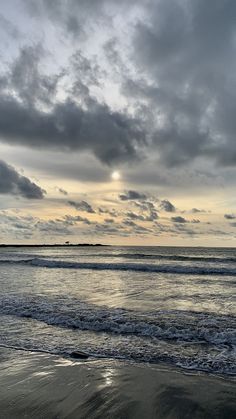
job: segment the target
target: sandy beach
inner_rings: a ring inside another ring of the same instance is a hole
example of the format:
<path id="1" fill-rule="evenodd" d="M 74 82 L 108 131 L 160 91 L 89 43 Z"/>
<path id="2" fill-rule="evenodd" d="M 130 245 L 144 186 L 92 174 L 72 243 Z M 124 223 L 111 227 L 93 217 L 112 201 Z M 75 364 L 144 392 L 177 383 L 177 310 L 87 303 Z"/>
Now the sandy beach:
<path id="1" fill-rule="evenodd" d="M 182 418 L 234 418 L 236 414 L 235 396 L 236 390 L 233 380 L 208 375 L 204 373 L 188 373 L 164 366 L 152 366 L 111 360 L 107 359 L 99 360 L 91 359 L 84 361 L 77 361 L 51 355 L 0 348 L 1 364 L 0 393 L 0 404 L 1 418 L 7 419 L 30 418 L 120 418 L 166 418 L 171 419 Z"/>

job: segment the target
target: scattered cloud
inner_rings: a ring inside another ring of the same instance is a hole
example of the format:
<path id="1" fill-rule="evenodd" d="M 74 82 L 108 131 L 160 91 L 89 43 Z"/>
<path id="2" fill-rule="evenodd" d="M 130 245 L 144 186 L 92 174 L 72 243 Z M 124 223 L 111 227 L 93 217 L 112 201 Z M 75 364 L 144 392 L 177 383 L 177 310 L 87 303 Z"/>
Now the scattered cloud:
<path id="1" fill-rule="evenodd" d="M 198 213 L 204 213 L 207 211 L 203 209 L 193 208 L 192 207 L 191 213 L 195 214 Z"/>
<path id="2" fill-rule="evenodd" d="M 146 194 L 138 192 L 139 191 L 130 190 L 124 193 L 119 195 L 120 200 L 124 201 L 135 200 L 142 200 L 140 201 L 147 199 L 147 198 Z"/>
<path id="3" fill-rule="evenodd" d="M 175 206 L 169 201 L 167 200 L 162 200 L 160 206 L 164 211 L 169 212 L 175 212 L 176 210 Z"/>
<path id="4" fill-rule="evenodd" d="M 64 189 L 59 187 L 57 188 L 58 192 L 59 192 L 65 196 L 69 195 L 68 194 L 68 192 Z"/>
<path id="5" fill-rule="evenodd" d="M 181 216 L 175 216 L 177 217 L 171 217 L 171 220 L 175 223 L 182 223 L 180 224 L 185 223 L 189 222 L 183 217 Z"/>
<path id="6" fill-rule="evenodd" d="M 146 215 L 141 214 L 137 214 L 131 211 L 126 212 L 126 214 L 125 214 L 128 219 L 135 220 L 146 221 L 150 221 L 148 222 L 154 221 L 158 219 L 158 215 L 156 211 L 153 210 L 148 213 L 150 214 L 144 214 Z"/>
<path id="7" fill-rule="evenodd" d="M 225 218 L 229 220 L 231 220 L 236 219 L 236 215 L 234 214 L 225 214 L 224 217 Z"/>
<path id="8" fill-rule="evenodd" d="M 110 208 L 99 207 L 98 209 L 98 213 L 101 214 L 108 214 L 113 217 L 116 218 L 118 216 L 118 212 L 113 208 L 109 209 Z"/>
<path id="9" fill-rule="evenodd" d="M 79 202 L 72 201 L 68 201 L 68 204 L 73 207 L 77 210 L 82 211 L 89 213 L 95 213 L 95 211 L 90 204 L 83 200 L 84 201 L 77 201 Z"/>

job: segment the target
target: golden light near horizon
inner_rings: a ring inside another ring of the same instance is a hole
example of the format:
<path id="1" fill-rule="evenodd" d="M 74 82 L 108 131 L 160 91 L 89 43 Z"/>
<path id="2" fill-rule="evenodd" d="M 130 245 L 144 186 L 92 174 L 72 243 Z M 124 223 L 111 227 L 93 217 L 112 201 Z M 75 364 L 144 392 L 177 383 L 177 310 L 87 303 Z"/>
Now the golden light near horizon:
<path id="1" fill-rule="evenodd" d="M 120 172 L 118 171 L 113 171 L 111 175 L 112 180 L 116 181 L 120 180 L 121 176 Z"/>

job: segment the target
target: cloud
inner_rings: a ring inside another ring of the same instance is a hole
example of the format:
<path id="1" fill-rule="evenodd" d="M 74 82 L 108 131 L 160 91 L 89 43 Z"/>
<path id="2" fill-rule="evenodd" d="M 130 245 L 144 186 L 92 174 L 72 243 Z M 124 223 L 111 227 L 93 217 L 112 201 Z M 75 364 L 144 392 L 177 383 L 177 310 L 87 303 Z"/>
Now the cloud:
<path id="1" fill-rule="evenodd" d="M 125 220 L 123 221 L 123 225 L 124 225 L 133 229 L 131 231 L 136 234 L 141 234 L 151 232 L 151 230 L 147 228 L 137 224 L 134 221 L 130 220 Z"/>
<path id="2" fill-rule="evenodd" d="M 98 209 L 98 213 L 101 214 L 108 214 L 113 217 L 116 218 L 118 216 L 118 212 L 113 208 L 110 209 L 110 208 L 99 207 Z"/>
<path id="3" fill-rule="evenodd" d="M 68 194 L 68 193 L 65 189 L 57 187 L 59 188 L 57 188 L 58 192 L 59 192 L 65 196 L 69 195 Z"/>
<path id="4" fill-rule="evenodd" d="M 38 20 L 47 19 L 51 20 L 55 24 L 59 24 L 65 32 L 66 36 L 70 36 L 75 39 L 82 38 L 85 36 L 86 31 L 91 24 L 91 18 L 96 16 L 100 17 L 103 16 L 103 9 L 105 1 L 101 0 L 69 0 L 67 3 L 59 1 L 41 0 L 36 2 L 32 0 L 25 0 L 25 5 L 30 15 Z M 85 26 L 85 18 L 87 23 Z"/>
<path id="5" fill-rule="evenodd" d="M 176 210 L 175 206 L 169 201 L 167 200 L 162 200 L 160 206 L 161 208 L 167 212 L 175 212 Z"/>
<path id="6" fill-rule="evenodd" d="M 90 225 L 93 223 L 90 220 L 85 217 L 82 217 L 78 215 L 76 216 L 66 215 L 63 217 L 63 221 L 66 225 L 70 225 L 72 226 L 76 225 L 77 222 L 83 222 L 85 224 Z"/>
<path id="7" fill-rule="evenodd" d="M 147 215 L 137 214 L 131 211 L 126 212 L 126 214 L 125 214 L 127 218 L 132 220 L 149 221 L 154 221 L 158 219 L 159 218 L 157 212 L 153 210 Z"/>
<path id="8" fill-rule="evenodd" d="M 90 204 L 88 204 L 85 200 L 77 202 L 73 201 L 68 201 L 68 204 L 73 207 L 77 210 L 82 211 L 89 213 L 95 213 L 95 211 Z"/>
<path id="9" fill-rule="evenodd" d="M 225 214 L 224 217 L 225 218 L 229 220 L 236 219 L 236 215 L 234 214 Z"/>
<path id="10" fill-rule="evenodd" d="M 129 211 L 126 214 L 127 218 L 130 219 L 135 220 L 139 220 L 144 221 L 145 219 L 145 217 L 143 215 L 134 213 L 135 212 Z"/>
<path id="11" fill-rule="evenodd" d="M 144 200 L 148 197 L 143 193 L 140 193 L 136 191 L 132 190 L 130 190 L 125 193 L 119 195 L 120 200 L 124 201 L 135 200 Z"/>
<path id="12" fill-rule="evenodd" d="M 154 206 L 153 202 L 147 200 L 144 202 L 138 202 L 140 201 L 134 202 L 134 205 L 141 209 L 141 210 L 145 211 L 149 211 L 156 210 L 155 205 Z"/>
<path id="13" fill-rule="evenodd" d="M 209 157 L 222 166 L 235 166 L 236 160 L 235 132 L 236 126 L 234 115 L 236 110 L 235 105 L 235 37 L 236 31 L 234 19 L 236 11 L 236 3 L 231 0 L 211 0 L 207 2 L 200 0 L 181 1 L 163 0 L 156 1 L 151 0 L 145 8 L 145 12 L 135 25 L 131 59 L 135 64 L 137 77 L 123 76 L 124 91 L 131 101 L 134 96 L 136 101 L 143 104 L 142 111 L 152 123 L 153 135 L 153 143 L 160 157 L 160 162 L 168 167 L 184 166 L 199 158 Z M 224 72 L 227 65 L 228 71 Z"/>
<path id="14" fill-rule="evenodd" d="M 207 211 L 203 209 L 193 208 L 192 207 L 191 213 L 195 214 L 196 213 L 204 213 Z"/>
<path id="15" fill-rule="evenodd" d="M 108 218 L 104 220 L 105 223 L 112 224 L 114 223 L 114 219 L 110 218 Z"/>
<path id="16" fill-rule="evenodd" d="M 18 57 L 1 79 L 2 91 L 0 98 L 0 108 L 1 114 L 0 133 L 2 140 L 11 144 L 21 144 L 32 148 L 68 151 L 88 151 L 108 165 L 117 162 L 129 162 L 145 155 L 155 156 L 156 178 L 159 182 L 166 177 L 161 168 L 181 168 L 203 159 L 211 160 L 221 166 L 236 166 L 235 130 L 235 41 L 235 23 L 233 18 L 236 8 L 232 0 L 210 0 L 206 2 L 200 0 L 178 1 L 173 4 L 172 0 L 124 1 L 71 1 L 67 3 L 43 0 L 37 2 L 26 0 L 26 5 L 39 24 L 43 23 L 51 28 L 48 19 L 53 23 L 53 27 L 59 38 L 58 26 L 64 30 L 69 52 L 75 51 L 75 43 L 71 41 L 71 35 L 81 38 L 86 33 L 92 52 L 82 42 L 83 55 L 80 50 L 74 52 L 69 64 L 55 74 L 46 75 L 41 64 L 45 51 L 39 46 L 22 48 Z M 130 37 L 124 37 L 122 31 L 117 30 L 116 19 L 129 29 Z M 64 89 L 63 94 L 58 95 L 58 86 L 61 82 Z M 104 55 L 104 44 L 110 48 L 112 53 Z M 114 86 L 117 96 L 105 91 Z M 150 176 L 142 172 L 140 177 Z M 98 30 L 93 34 L 94 26 Z"/>
<path id="17" fill-rule="evenodd" d="M 1 211 L 0 214 L 0 225 L 1 233 L 5 233 L 7 237 L 12 235 L 10 234 L 14 234 L 17 238 L 19 234 L 21 236 L 18 238 L 30 238 L 32 235 L 36 224 L 38 220 L 38 218 L 29 215 L 23 216 L 19 216 L 12 213 L 8 213 L 7 211 Z"/>
<path id="18" fill-rule="evenodd" d="M 1 14 L 0 15 L 0 29 L 13 39 L 15 40 L 21 38 L 22 36 L 21 32 L 18 29 L 14 24 L 7 19 Z"/>
<path id="19" fill-rule="evenodd" d="M 59 220 L 51 220 L 45 221 L 39 220 L 41 221 L 38 221 L 35 227 L 41 232 L 48 234 L 59 235 L 65 235 L 72 234 L 72 231 L 65 225 Z"/>
<path id="20" fill-rule="evenodd" d="M 107 236 L 112 235 L 120 236 L 124 235 L 123 227 L 120 225 L 115 225 L 112 223 L 108 223 L 104 222 L 106 223 L 97 223 L 94 228 L 94 231 L 96 234 L 109 235 Z"/>
<path id="21" fill-rule="evenodd" d="M 43 199 L 44 195 L 46 192 L 32 181 L 26 177 L 18 173 L 13 167 L 9 165 L 4 161 L 0 160 L 0 194 L 8 194 L 17 195 L 29 199 Z"/>
<path id="22" fill-rule="evenodd" d="M 182 223 L 180 224 L 184 223 L 187 223 L 188 221 L 184 218 L 180 216 L 175 216 L 177 217 L 171 217 L 171 220 L 175 223 Z"/>
<path id="23" fill-rule="evenodd" d="M 115 6 L 115 10 L 123 16 L 125 12 L 129 11 L 132 6 L 136 6 L 143 1 L 139 0 L 129 0 L 129 3 L 125 0 L 120 0 L 118 4 L 116 0 L 70 0 L 66 2 L 61 1 L 39 0 L 36 2 L 33 0 L 24 0 L 24 4 L 31 17 L 41 21 L 43 19 L 48 19 L 55 25 L 59 25 L 63 30 L 66 37 L 70 37 L 74 40 L 80 40 L 80 41 L 89 36 L 91 30 L 95 31 L 102 24 L 110 29 L 112 25 L 114 16 L 111 8 Z"/>
<path id="24" fill-rule="evenodd" d="M 40 61 L 45 52 L 39 44 L 34 47 L 28 47 L 21 50 L 17 59 L 13 62 L 8 75 L 2 78 L 2 88 L 0 96 L 0 135 L 1 141 L 10 144 L 15 144 L 40 149 L 48 149 L 66 152 L 80 150 L 89 151 L 100 160 L 108 165 L 120 161 L 130 161 L 139 157 L 138 147 L 145 143 L 146 134 L 141 121 L 134 117 L 120 111 L 113 111 L 107 104 L 98 102 L 95 98 L 90 96 L 89 88 L 83 84 L 85 91 L 83 95 L 79 90 L 80 98 L 74 98 L 76 80 L 63 101 L 57 99 L 57 88 L 59 80 L 65 75 L 63 71 L 55 75 L 47 76 L 40 73 Z"/>

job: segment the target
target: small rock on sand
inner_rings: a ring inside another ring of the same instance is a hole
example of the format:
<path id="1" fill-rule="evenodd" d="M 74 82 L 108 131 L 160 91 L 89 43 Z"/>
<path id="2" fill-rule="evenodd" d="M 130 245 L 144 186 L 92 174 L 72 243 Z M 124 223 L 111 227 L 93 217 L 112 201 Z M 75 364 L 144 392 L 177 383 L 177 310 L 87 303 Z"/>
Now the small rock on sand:
<path id="1" fill-rule="evenodd" d="M 86 359 L 90 356 L 86 353 L 81 351 L 74 351 L 70 353 L 70 355 L 72 358 L 79 359 Z"/>

